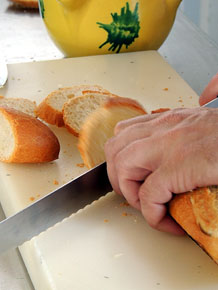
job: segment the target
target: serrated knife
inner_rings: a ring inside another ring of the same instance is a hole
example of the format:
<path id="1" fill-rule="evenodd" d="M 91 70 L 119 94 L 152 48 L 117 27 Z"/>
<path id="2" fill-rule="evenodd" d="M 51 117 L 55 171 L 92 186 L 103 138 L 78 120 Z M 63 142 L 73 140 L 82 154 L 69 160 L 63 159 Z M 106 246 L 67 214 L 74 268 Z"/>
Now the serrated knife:
<path id="1" fill-rule="evenodd" d="M 0 222 L 0 254 L 10 249 L 15 248 L 46 230 L 52 226 L 96 200 L 108 193 L 112 188 L 107 175 L 106 162 L 99 165 L 54 191 L 49 194 L 18 213 Z M 212 108 L 218 108 L 218 98 L 205 105 L 205 107 Z"/>
<path id="2" fill-rule="evenodd" d="M 107 174 L 106 163 L 103 163 L 98 166 L 90 170 L 42 198 L 16 214 L 0 222 L 0 254 L 10 249 L 16 248 L 16 247 L 21 245 L 26 241 L 46 230 L 70 215 L 85 207 L 87 205 L 105 195 L 112 190 Z"/>

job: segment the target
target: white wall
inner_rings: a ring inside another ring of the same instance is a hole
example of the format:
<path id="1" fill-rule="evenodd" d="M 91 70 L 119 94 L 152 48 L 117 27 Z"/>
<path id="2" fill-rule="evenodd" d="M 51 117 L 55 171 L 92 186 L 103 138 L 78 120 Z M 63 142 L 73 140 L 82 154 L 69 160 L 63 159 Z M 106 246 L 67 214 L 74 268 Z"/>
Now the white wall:
<path id="1" fill-rule="evenodd" d="M 218 46 L 218 0 L 183 0 L 180 7 L 184 14 L 188 17 L 199 27 L 205 32 L 209 35 L 209 37 L 213 39 L 217 44 Z"/>

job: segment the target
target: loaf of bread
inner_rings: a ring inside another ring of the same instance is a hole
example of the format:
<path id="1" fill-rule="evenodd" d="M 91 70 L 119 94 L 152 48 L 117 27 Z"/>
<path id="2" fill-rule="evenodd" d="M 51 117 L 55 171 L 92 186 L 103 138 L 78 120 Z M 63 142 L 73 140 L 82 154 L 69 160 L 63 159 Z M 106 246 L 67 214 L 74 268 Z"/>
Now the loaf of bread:
<path id="1" fill-rule="evenodd" d="M 73 134 L 77 137 L 79 136 L 80 130 L 84 122 L 87 117 L 104 103 L 108 98 L 116 96 L 109 93 L 100 92 L 86 91 L 85 90 L 84 95 L 76 97 L 70 100 L 64 104 L 63 109 L 63 118 L 65 126 L 69 131 L 69 132 Z"/>
<path id="2" fill-rule="evenodd" d="M 36 117 L 36 113 L 35 112 L 36 108 L 36 104 L 35 102 L 28 99 L 22 98 L 6 98 L 1 96 L 0 99 L 0 106 L 3 107 L 1 106 L 12 108 L 27 114 L 33 116 L 31 117 Z"/>
<path id="3" fill-rule="evenodd" d="M 9 0 L 15 4 L 24 8 L 34 8 L 38 9 L 39 8 L 38 4 L 38 0 Z"/>
<path id="4" fill-rule="evenodd" d="M 169 211 L 171 215 L 175 220 L 187 233 L 217 264 L 218 262 L 218 186 L 211 186 L 209 187 L 199 188 L 190 192 L 182 194 L 175 195 L 169 204 Z"/>
<path id="5" fill-rule="evenodd" d="M 99 164 L 105 160 L 104 150 L 104 146 L 107 140 L 113 136 L 114 132 L 114 128 L 116 124 L 120 121 L 141 115 L 146 113 L 145 109 L 137 102 L 131 99 L 119 97 L 112 98 L 108 98 L 99 108 L 89 115 L 85 121 L 80 131 L 78 144 L 78 148 L 84 163 L 89 169 Z"/>
<path id="6" fill-rule="evenodd" d="M 11 163 L 36 163 L 47 162 L 52 161 L 58 158 L 60 147 L 59 141 L 52 131 L 44 124 L 36 118 L 26 114 L 14 109 L 6 107 L 0 107 L 0 122 L 1 126 L 0 137 L 0 161 Z"/>
<path id="7" fill-rule="evenodd" d="M 108 92 L 108 91 L 97 85 L 80 85 L 76 86 L 77 85 L 70 87 L 65 87 L 54 91 L 49 94 L 39 105 L 36 110 L 36 115 L 41 119 L 50 124 L 60 127 L 64 126 L 63 113 L 63 108 L 64 104 L 70 100 L 72 98 L 83 95 L 83 92 L 88 90 L 102 92 Z"/>

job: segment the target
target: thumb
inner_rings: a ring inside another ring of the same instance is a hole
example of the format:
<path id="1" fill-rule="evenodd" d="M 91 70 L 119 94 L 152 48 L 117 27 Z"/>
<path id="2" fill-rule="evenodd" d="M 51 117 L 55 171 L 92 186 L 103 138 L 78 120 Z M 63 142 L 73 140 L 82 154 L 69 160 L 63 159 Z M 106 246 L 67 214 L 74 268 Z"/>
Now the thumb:
<path id="1" fill-rule="evenodd" d="M 166 203 L 170 201 L 172 197 L 172 193 L 169 190 L 169 184 L 168 180 L 164 176 L 159 169 L 148 176 L 147 178 L 141 186 L 139 190 L 139 196 L 141 211 L 146 220 L 151 227 L 161 231 L 172 233 L 178 235 L 182 235 L 185 233 L 180 226 L 171 218 L 167 214 L 167 210 Z"/>
<path id="2" fill-rule="evenodd" d="M 200 97 L 199 102 L 200 106 L 201 106 L 216 98 L 218 94 L 218 74 L 216 74 L 211 80 L 204 90 L 203 91 Z"/>

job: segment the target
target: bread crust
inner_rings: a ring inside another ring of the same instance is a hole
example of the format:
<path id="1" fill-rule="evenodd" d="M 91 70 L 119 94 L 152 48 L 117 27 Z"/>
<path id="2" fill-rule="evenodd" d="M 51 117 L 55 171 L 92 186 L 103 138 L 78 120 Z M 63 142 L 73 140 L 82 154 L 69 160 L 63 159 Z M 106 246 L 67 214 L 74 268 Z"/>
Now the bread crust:
<path id="1" fill-rule="evenodd" d="M 58 90 L 56 90 L 50 93 L 37 107 L 35 111 L 35 112 L 37 116 L 38 117 L 43 120 L 49 124 L 58 126 L 59 127 L 63 127 L 64 125 L 64 123 L 62 109 L 60 111 L 54 108 L 49 102 L 52 97 L 56 95 L 58 95 L 65 91 L 72 89 L 71 87 L 66 87 Z M 73 95 L 73 96 L 75 95 L 71 94 L 69 95 Z"/>
<path id="2" fill-rule="evenodd" d="M 76 85 L 74 86 L 61 88 L 50 93 L 38 106 L 35 111 L 36 115 L 41 119 L 50 124 L 55 125 L 59 127 L 61 127 L 65 126 L 63 118 L 63 107 L 59 110 L 54 108 L 50 103 L 50 101 L 53 97 L 58 96 L 59 99 L 64 98 L 63 106 L 68 101 L 64 95 L 67 95 L 67 99 L 70 95 L 71 98 L 85 94 L 87 92 L 99 93 L 108 94 L 109 92 L 101 87 L 102 86 L 94 85 Z"/>
<path id="3" fill-rule="evenodd" d="M 200 247 L 218 264 L 218 237 L 217 233 L 218 227 L 218 217 L 217 213 L 218 209 L 217 205 L 218 197 L 218 191 L 217 187 L 202 187 L 187 193 L 175 195 L 169 204 L 169 211 L 171 215 L 175 220 Z"/>
<path id="4" fill-rule="evenodd" d="M 126 107 L 131 109 L 135 109 L 137 111 L 142 114 L 147 114 L 146 110 L 145 110 L 139 102 L 133 99 L 122 97 L 118 97 L 114 98 L 111 98 L 106 101 L 104 105 L 105 110 L 106 109 L 109 109 L 113 107 L 118 107 L 118 106 L 122 107 Z"/>
<path id="5" fill-rule="evenodd" d="M 60 146 L 59 142 L 57 138 L 50 128 L 37 119 L 31 116 L 21 112 L 14 109 L 4 107 L 0 107 L 0 112 L 9 122 L 12 130 L 15 142 L 15 146 L 14 150 L 9 158 L 0 160 L 9 163 L 36 163 L 49 162 L 54 160 L 58 158 L 60 150 Z"/>
<path id="6" fill-rule="evenodd" d="M 49 124 L 58 126 L 59 127 L 63 127 L 64 125 L 63 114 L 57 110 L 55 110 L 52 106 L 51 107 L 47 101 L 47 98 L 41 102 L 35 110 L 36 116 L 43 120 Z"/>
<path id="7" fill-rule="evenodd" d="M 15 4 L 20 6 L 24 8 L 37 8 L 35 9 L 39 8 L 38 3 L 38 1 L 36 0 L 27 0 L 29 1 L 25 0 L 27 1 L 23 0 L 9 0 L 14 3 L 15 3 Z"/>

